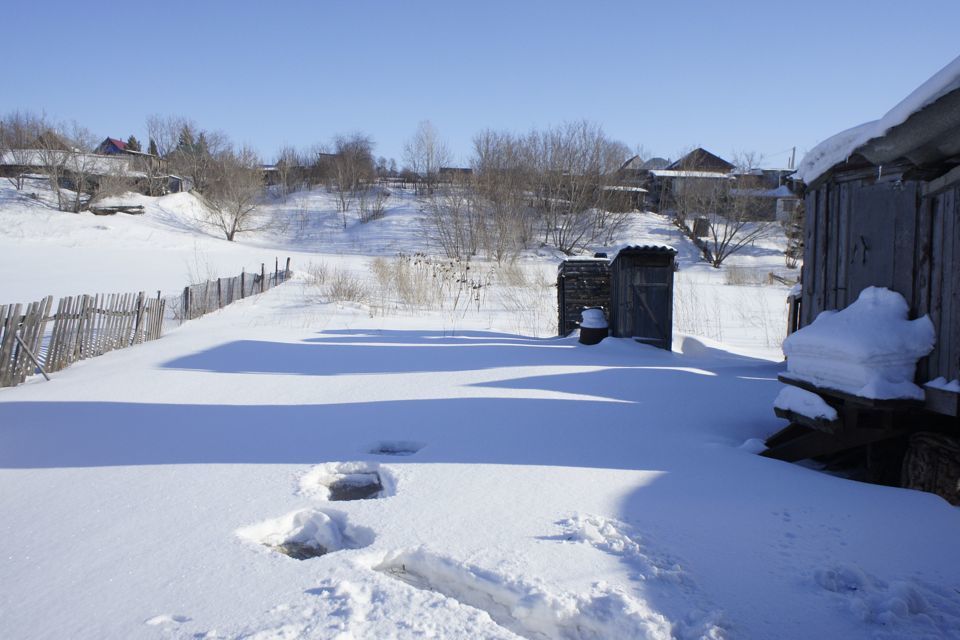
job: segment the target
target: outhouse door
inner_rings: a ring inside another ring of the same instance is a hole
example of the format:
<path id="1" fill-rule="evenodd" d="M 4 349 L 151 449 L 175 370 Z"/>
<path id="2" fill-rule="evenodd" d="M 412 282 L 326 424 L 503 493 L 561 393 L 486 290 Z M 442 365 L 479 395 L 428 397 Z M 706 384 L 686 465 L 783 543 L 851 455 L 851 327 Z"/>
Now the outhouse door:
<path id="1" fill-rule="evenodd" d="M 624 310 L 628 315 L 632 337 L 641 342 L 668 349 L 672 336 L 672 307 L 671 286 L 672 270 L 661 268 L 648 268 L 632 270 L 630 288 L 630 302 Z"/>

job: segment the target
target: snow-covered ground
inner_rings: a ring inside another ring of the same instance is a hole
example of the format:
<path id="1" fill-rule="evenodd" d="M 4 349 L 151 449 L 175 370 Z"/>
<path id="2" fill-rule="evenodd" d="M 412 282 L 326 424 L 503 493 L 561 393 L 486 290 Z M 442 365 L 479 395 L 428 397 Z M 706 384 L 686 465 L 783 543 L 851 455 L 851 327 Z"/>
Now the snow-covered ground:
<path id="1" fill-rule="evenodd" d="M 170 331 L 160 340 L 77 364 L 53 377 L 0 391 L 0 638 L 700 638 L 947 638 L 960 636 L 960 548 L 956 543 L 960 512 L 933 495 L 858 483 L 756 456 L 759 441 L 783 426 L 773 414 L 786 287 L 760 284 L 770 270 L 783 271 L 775 242 L 760 243 L 720 271 L 696 263 L 693 248 L 658 215 L 637 215 L 622 244 L 670 243 L 679 249 L 675 346 L 673 353 L 614 338 L 587 348 L 572 338 L 553 338 L 556 255 L 527 255 L 517 271 L 477 262 L 485 284 L 482 299 L 432 309 L 392 298 L 379 287 L 374 257 L 397 271 L 396 252 L 429 251 L 413 197 L 395 198 L 385 220 L 344 228 L 328 194 L 316 193 L 273 205 L 295 224 L 227 243 L 198 225 L 189 195 L 148 200 L 142 217 L 61 214 L 18 200 L 4 187 L 0 203 L 0 302 L 25 301 L 49 294 L 156 289 L 172 293 L 204 269 L 224 275 L 291 255 L 296 280 Z M 366 284 L 365 302 L 330 302 L 323 279 L 342 269 Z"/>

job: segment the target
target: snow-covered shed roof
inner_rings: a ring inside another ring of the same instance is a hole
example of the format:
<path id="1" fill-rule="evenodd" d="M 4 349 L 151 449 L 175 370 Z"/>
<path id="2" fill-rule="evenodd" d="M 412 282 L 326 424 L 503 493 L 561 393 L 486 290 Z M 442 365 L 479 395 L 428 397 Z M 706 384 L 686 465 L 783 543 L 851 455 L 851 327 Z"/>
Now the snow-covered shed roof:
<path id="1" fill-rule="evenodd" d="M 645 255 L 654 254 L 675 255 L 678 251 L 674 248 L 666 245 L 634 245 L 624 247 L 619 250 L 614 258 L 614 261 L 617 257 L 624 256 L 641 254 Z"/>
<path id="2" fill-rule="evenodd" d="M 623 163 L 620 168 L 620 171 L 630 170 L 631 171 L 648 171 L 666 168 L 671 162 L 667 159 L 659 157 L 654 157 L 646 160 L 642 159 L 640 155 L 635 155 Z"/>
<path id="3" fill-rule="evenodd" d="M 806 154 L 800 163 L 796 176 L 809 185 L 834 166 L 843 162 L 856 153 L 877 164 L 905 157 L 918 164 L 937 158 L 947 157 L 960 153 L 960 55 L 879 119 L 845 130 L 823 141 Z"/>
<path id="4" fill-rule="evenodd" d="M 659 177 L 690 178 L 715 179 L 732 179 L 732 176 L 726 173 L 706 171 L 663 170 L 654 170 L 650 172 L 652 176 Z"/>
<path id="5" fill-rule="evenodd" d="M 620 191 L 624 192 L 647 193 L 649 190 L 639 187 L 632 186 L 614 185 L 607 185 L 602 187 L 602 190 L 607 191 Z"/>

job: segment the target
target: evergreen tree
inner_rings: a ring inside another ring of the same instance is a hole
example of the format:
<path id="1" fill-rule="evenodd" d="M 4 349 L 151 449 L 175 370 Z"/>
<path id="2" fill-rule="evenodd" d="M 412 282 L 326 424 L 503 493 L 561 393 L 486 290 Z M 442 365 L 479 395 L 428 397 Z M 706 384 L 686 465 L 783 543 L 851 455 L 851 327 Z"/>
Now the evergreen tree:
<path id="1" fill-rule="evenodd" d="M 132 151 L 140 152 L 142 149 L 140 143 L 134 135 L 130 135 L 126 143 L 127 150 Z"/>
<path id="2" fill-rule="evenodd" d="M 156 142 L 152 136 L 149 140 L 149 144 L 148 153 L 154 156 L 159 156 L 159 153 Z"/>
<path id="3" fill-rule="evenodd" d="M 181 130 L 179 136 L 177 148 L 184 151 L 192 151 L 195 147 L 195 143 L 193 131 L 189 125 L 184 125 Z"/>

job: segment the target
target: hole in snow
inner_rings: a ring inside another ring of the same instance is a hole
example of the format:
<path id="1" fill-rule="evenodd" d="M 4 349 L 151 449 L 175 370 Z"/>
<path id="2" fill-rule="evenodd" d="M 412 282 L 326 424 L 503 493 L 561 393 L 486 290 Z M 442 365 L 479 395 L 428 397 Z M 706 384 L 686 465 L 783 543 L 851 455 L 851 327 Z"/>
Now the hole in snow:
<path id="1" fill-rule="evenodd" d="M 372 543 L 374 538 L 373 532 L 366 528 L 349 525 L 344 514 L 311 509 L 306 509 L 290 513 L 284 516 L 239 529 L 236 533 L 240 538 L 266 546 L 277 552 L 298 560 L 304 560 L 340 550 L 362 548 Z"/>
<path id="2" fill-rule="evenodd" d="M 413 455 L 422 449 L 426 445 L 424 443 L 409 441 L 384 441 L 379 443 L 370 449 L 369 453 L 377 455 L 402 456 L 408 456 Z"/>
<path id="3" fill-rule="evenodd" d="M 367 499 L 379 497 L 383 487 L 378 473 L 361 473 L 342 476 L 328 485 L 330 501 L 347 501 Z"/>
<path id="4" fill-rule="evenodd" d="M 315 467 L 301 477 L 300 484 L 301 494 L 314 498 L 332 501 L 347 501 L 387 497 L 394 494 L 395 483 L 389 471 L 380 467 L 379 463 L 363 462 L 349 462 L 345 463 L 328 463 Z"/>
<path id="5" fill-rule="evenodd" d="M 303 543 L 291 541 L 272 547 L 274 550 L 287 556 L 299 560 L 304 560 L 324 555 L 328 553 L 328 549 L 322 545 L 316 544 Z"/>

